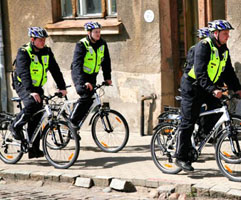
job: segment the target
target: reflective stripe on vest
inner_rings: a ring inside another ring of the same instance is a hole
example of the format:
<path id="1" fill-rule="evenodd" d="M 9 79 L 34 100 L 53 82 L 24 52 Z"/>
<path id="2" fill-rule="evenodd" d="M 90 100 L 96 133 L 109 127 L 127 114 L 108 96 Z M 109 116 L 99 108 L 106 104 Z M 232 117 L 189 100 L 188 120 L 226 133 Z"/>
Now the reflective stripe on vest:
<path id="1" fill-rule="evenodd" d="M 30 69 L 30 73 L 32 81 L 32 85 L 36 87 L 43 86 L 47 81 L 47 71 L 49 64 L 49 55 L 45 55 L 41 56 L 42 64 L 40 63 L 37 55 L 33 54 L 32 53 L 32 49 L 29 42 L 28 44 L 27 44 L 27 45 L 23 47 L 27 51 L 29 55 L 31 60 Z M 20 82 L 22 82 L 21 81 L 20 77 L 17 77 Z"/>
<path id="2" fill-rule="evenodd" d="M 211 49 L 211 53 L 210 60 L 208 64 L 207 69 L 208 75 L 210 79 L 213 83 L 216 83 L 218 80 L 222 72 L 224 71 L 228 57 L 228 50 L 226 50 L 223 54 L 223 59 L 220 61 L 219 53 L 218 50 L 213 44 L 210 38 L 206 38 L 203 40 L 206 40 L 209 44 Z M 196 79 L 195 71 L 194 70 L 194 65 L 190 71 L 189 71 L 188 75 L 194 79 Z"/>
<path id="3" fill-rule="evenodd" d="M 100 46 L 97 50 L 97 55 L 96 53 L 92 47 L 92 46 L 89 45 L 89 41 L 85 38 L 84 38 L 80 40 L 81 43 L 82 41 L 85 46 L 87 51 L 84 59 L 83 70 L 85 73 L 89 74 L 98 73 L 100 69 L 102 61 L 103 61 L 104 57 L 104 53 L 105 47 L 104 45 Z"/>

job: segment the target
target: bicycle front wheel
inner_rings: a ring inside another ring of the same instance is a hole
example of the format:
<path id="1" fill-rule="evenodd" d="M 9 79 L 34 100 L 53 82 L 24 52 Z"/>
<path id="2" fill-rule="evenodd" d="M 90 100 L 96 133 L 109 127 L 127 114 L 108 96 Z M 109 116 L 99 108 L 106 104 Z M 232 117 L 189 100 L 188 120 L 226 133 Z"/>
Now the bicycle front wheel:
<path id="1" fill-rule="evenodd" d="M 171 174 L 175 174 L 179 173 L 182 169 L 175 164 L 173 156 L 174 156 L 176 149 L 176 134 L 177 126 L 170 124 L 163 124 L 157 129 L 152 137 L 151 144 L 151 152 L 152 158 L 156 166 L 164 173 Z"/>
<path id="2" fill-rule="evenodd" d="M 123 149 L 127 143 L 129 138 L 129 129 L 128 124 L 123 116 L 118 112 L 114 110 L 103 110 L 100 114 L 96 115 L 94 119 L 93 118 L 92 129 L 92 135 L 93 139 L 98 147 L 105 152 L 110 152 L 115 153 Z"/>
<path id="3" fill-rule="evenodd" d="M 216 148 L 216 161 L 219 168 L 223 175 L 225 176 L 232 181 L 236 181 L 241 182 L 241 149 L 240 151 L 241 145 L 241 130 L 239 129 L 234 128 L 232 137 L 227 131 L 228 130 L 224 130 L 217 143 Z"/>
<path id="4" fill-rule="evenodd" d="M 49 163 L 55 167 L 56 168 L 66 169 L 73 165 L 77 159 L 79 154 L 79 148 L 80 150 L 79 141 L 80 139 L 78 135 L 74 132 L 72 132 L 67 123 L 63 121 L 58 121 L 60 122 L 51 122 L 54 124 L 50 125 L 48 123 L 43 131 L 43 140 L 42 138 L 43 149 L 45 156 Z"/>
<path id="5" fill-rule="evenodd" d="M 14 164 L 16 163 L 22 158 L 23 154 L 21 151 L 21 146 L 20 141 L 16 141 L 13 137 L 10 131 L 9 132 L 9 127 L 12 121 L 13 120 L 7 119 L 2 119 L 0 122 L 0 159 L 5 163 L 10 164 Z"/>

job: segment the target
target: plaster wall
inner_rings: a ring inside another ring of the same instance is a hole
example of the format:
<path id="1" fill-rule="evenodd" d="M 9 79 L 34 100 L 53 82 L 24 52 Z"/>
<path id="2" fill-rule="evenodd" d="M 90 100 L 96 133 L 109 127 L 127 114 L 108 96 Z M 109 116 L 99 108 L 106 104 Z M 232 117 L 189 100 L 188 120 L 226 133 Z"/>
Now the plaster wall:
<path id="1" fill-rule="evenodd" d="M 140 102 L 142 95 L 148 96 L 154 92 L 157 96 L 153 119 L 155 119 L 154 124 L 160 111 L 161 87 L 161 55 L 159 1 L 157 0 L 152 1 L 146 0 L 141 1 L 137 0 L 123 0 L 117 1 L 118 19 L 122 22 L 120 35 L 102 35 L 108 44 L 112 62 L 112 74 L 113 86 L 106 89 L 105 101 L 109 101 L 112 108 L 121 112 L 125 116 L 130 126 L 132 132 L 139 132 L 140 118 Z M 6 69 L 11 70 L 11 64 L 15 57 L 20 46 L 29 41 L 27 34 L 27 28 L 31 26 L 43 26 L 52 21 L 51 4 L 51 0 L 40 0 L 36 1 L 28 0 L 3 0 L 5 12 L 4 19 L 5 37 L 7 42 L 5 50 L 6 54 Z M 70 74 L 70 67 L 76 42 L 83 37 L 79 36 L 52 36 L 48 38 L 47 43 L 52 49 L 63 73 L 67 84 L 73 85 Z M 144 12 L 149 9 L 152 10 L 155 16 L 153 22 L 149 23 L 144 20 Z M 47 86 L 46 92 L 51 93 L 55 87 L 50 76 Z M 68 90 L 70 98 L 77 98 L 74 87 Z M 14 91 L 9 87 L 9 97 L 15 95 Z M 145 102 L 146 112 L 149 107 L 149 102 Z M 102 80 L 101 71 L 98 79 Z M 13 109 L 12 104 L 9 103 L 11 111 Z M 10 80 L 8 80 L 8 87 L 10 84 Z"/>
<path id="2" fill-rule="evenodd" d="M 231 23 L 234 28 L 234 30 L 230 31 L 230 37 L 228 41 L 228 47 L 230 51 L 231 59 L 232 63 L 239 78 L 241 81 L 241 58 L 240 54 L 241 50 L 241 20 L 240 22 L 241 15 L 240 11 L 241 7 L 241 0 L 231 0 L 227 1 L 227 20 Z"/>

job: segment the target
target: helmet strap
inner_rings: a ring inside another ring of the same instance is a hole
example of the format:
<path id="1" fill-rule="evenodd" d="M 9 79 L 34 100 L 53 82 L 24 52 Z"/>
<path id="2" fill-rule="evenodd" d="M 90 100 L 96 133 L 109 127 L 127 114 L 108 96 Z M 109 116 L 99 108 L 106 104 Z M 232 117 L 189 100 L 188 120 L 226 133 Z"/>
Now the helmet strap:
<path id="1" fill-rule="evenodd" d="M 91 40 L 92 42 L 93 40 L 93 44 L 94 43 L 98 42 L 92 37 L 92 31 L 90 31 L 89 37 Z"/>
<path id="2" fill-rule="evenodd" d="M 221 31 L 217 31 L 218 33 L 215 35 L 218 37 L 214 37 L 218 45 L 218 46 L 222 46 L 222 44 L 220 42 L 219 37 L 219 33 Z"/>
<path id="3" fill-rule="evenodd" d="M 32 39 L 31 37 L 31 43 L 34 49 L 38 51 L 42 50 L 36 46 L 35 47 L 35 43 L 34 45 L 35 38 Z"/>

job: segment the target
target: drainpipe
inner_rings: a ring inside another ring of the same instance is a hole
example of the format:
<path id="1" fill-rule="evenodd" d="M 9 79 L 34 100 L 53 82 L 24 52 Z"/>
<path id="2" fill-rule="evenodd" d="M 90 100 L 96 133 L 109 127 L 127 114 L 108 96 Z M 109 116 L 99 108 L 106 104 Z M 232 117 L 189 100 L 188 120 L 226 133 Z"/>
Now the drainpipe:
<path id="1" fill-rule="evenodd" d="M 141 101 L 141 109 L 140 124 L 141 122 L 140 127 L 140 134 L 141 136 L 145 136 L 144 131 L 144 115 L 145 117 L 144 112 L 144 102 L 147 100 L 152 100 L 152 102 L 150 104 L 149 113 L 148 122 L 148 126 L 147 131 L 148 135 L 151 135 L 152 133 L 153 121 L 153 117 L 152 113 L 153 115 L 154 103 L 155 98 L 156 100 L 156 95 L 154 94 L 149 95 L 151 96 L 142 96 Z"/>
<path id="2" fill-rule="evenodd" d="M 2 1 L 0 1 L 0 85 L 1 91 L 0 95 L 1 101 L 1 111 L 7 111 L 7 93 L 6 80 L 4 64 L 4 51 L 3 46 L 4 48 L 3 39 L 2 22 Z"/>

